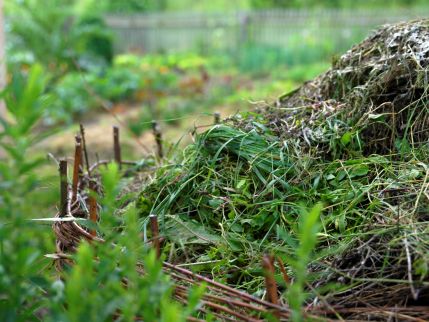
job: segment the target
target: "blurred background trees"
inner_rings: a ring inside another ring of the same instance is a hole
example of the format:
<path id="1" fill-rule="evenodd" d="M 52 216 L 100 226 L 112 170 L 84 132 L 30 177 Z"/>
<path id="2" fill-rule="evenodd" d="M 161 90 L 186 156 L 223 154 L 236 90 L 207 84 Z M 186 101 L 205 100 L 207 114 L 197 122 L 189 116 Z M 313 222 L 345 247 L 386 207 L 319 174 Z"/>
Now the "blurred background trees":
<path id="1" fill-rule="evenodd" d="M 35 63 L 41 64 L 49 75 L 48 89 L 54 93 L 54 99 L 44 118 L 45 124 L 65 123 L 70 124 L 88 110 L 100 107 L 100 100 L 88 94 L 88 90 L 111 104 L 126 101 L 147 103 L 152 107 L 156 99 L 157 111 L 150 107 L 149 116 L 137 119 L 134 124 L 158 116 L 180 117 L 181 112 L 194 110 L 189 102 L 173 108 L 163 100 L 166 93 L 179 93 L 186 83 L 188 87 L 195 85 L 195 93 L 205 93 L 205 101 L 218 98 L 218 93 L 206 95 L 214 91 L 201 91 L 201 82 L 211 88 L 216 84 L 223 85 L 215 91 L 238 92 L 238 87 L 230 82 L 232 74 L 248 75 L 254 80 L 268 73 L 281 75 L 281 82 L 293 78 L 302 80 L 320 71 L 320 67 L 330 62 L 331 58 L 362 39 L 370 30 L 383 23 L 424 16 L 428 6 L 423 0 L 374 1 L 328 0 L 324 1 L 308 0 L 250 0 L 228 1 L 222 0 L 200 1 L 182 0 L 140 1 L 50 0 L 42 2 L 35 0 L 8 0 L 5 5 L 7 40 L 7 60 L 10 70 L 25 70 Z M 230 75 L 212 78 L 210 84 L 203 75 L 208 75 L 221 70 Z"/>

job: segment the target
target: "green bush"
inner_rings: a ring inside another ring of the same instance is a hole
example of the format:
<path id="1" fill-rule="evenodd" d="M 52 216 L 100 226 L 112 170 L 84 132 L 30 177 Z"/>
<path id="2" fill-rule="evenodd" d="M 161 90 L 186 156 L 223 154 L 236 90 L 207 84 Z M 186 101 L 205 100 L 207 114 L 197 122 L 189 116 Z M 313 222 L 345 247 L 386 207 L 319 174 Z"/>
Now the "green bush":
<path id="1" fill-rule="evenodd" d="M 40 227 L 28 221 L 36 215 L 41 215 L 37 195 L 40 188 L 40 180 L 37 175 L 37 170 L 44 161 L 43 157 L 31 157 L 28 153 L 29 148 L 44 136 L 33 133 L 33 129 L 40 120 L 49 102 L 49 97 L 43 93 L 46 82 L 41 66 L 36 65 L 29 70 L 28 78 L 20 74 L 15 74 L 7 88 L 3 93 L 9 115 L 8 119 L 0 118 L 2 129 L 0 133 L 0 148 L 5 155 L 0 160 L 0 236 L 0 321 L 27 321 L 36 320 L 36 314 L 40 307 L 47 305 L 47 299 L 44 295 L 44 287 L 49 284 L 46 275 L 39 273 L 47 263 L 42 260 L 43 251 L 46 250 L 45 243 L 49 239 Z M 48 189 L 46 193 L 52 193 Z"/>
<path id="2" fill-rule="evenodd" d="M 31 220 L 52 216 L 53 209 L 49 209 L 47 205 L 53 205 L 58 197 L 50 181 L 47 189 L 41 179 L 41 171 L 46 159 L 29 152 L 30 147 L 49 134 L 39 134 L 35 128 L 42 118 L 52 99 L 45 91 L 47 78 L 38 64 L 29 69 L 28 75 L 20 73 L 13 76 L 11 82 L 3 94 L 9 114 L 7 118 L 1 118 L 0 146 L 3 154 L 0 158 L 0 260 L 0 321 L 18 321 L 110 321 L 119 313 L 126 322 L 138 316 L 147 321 L 185 321 L 187 316 L 193 314 L 203 291 L 203 285 L 193 290 L 193 299 L 185 308 L 172 300 L 172 283 L 162 271 L 162 264 L 141 240 L 135 208 L 129 207 L 118 217 L 115 212 L 120 201 L 117 197 L 122 185 L 117 166 L 111 165 L 103 172 L 104 194 L 100 201 L 103 205 L 100 224 L 97 230 L 107 242 L 94 244 L 82 243 L 76 254 L 72 254 L 75 264 L 71 267 L 67 267 L 60 279 L 52 269 L 51 260 L 42 256 L 54 249 L 52 228 Z M 144 267 L 145 275 L 139 275 L 136 267 Z M 48 217 L 48 223 L 53 219 Z"/>
<path id="3" fill-rule="evenodd" d="M 100 97 L 107 100 L 115 102 L 129 100 L 133 98 L 137 90 L 139 89 L 142 75 L 128 68 L 118 66 L 114 66 L 109 68 L 104 72 L 99 75 L 89 75 L 88 80 L 89 84 Z"/>
<path id="4" fill-rule="evenodd" d="M 76 72 L 70 72 L 60 79 L 52 88 L 52 94 L 55 98 L 47 113 L 45 120 L 49 123 L 63 122 L 66 123 L 71 124 L 76 116 L 80 115 L 97 105 L 96 99 L 88 94 L 87 88 L 89 83 L 93 80 L 94 76 L 90 74 L 83 74 Z"/>
<path id="5" fill-rule="evenodd" d="M 85 69 L 94 65 L 103 66 L 110 64 L 113 54 L 112 36 L 97 12 L 89 12 L 78 15 L 72 3 L 61 0 L 52 0 L 46 5 L 41 6 L 38 0 L 25 0 L 23 1 L 6 1 L 6 9 L 9 19 L 11 32 L 8 39 L 10 43 L 8 56 L 20 55 L 26 63 L 38 62 L 56 76 L 63 75 L 65 71 L 76 70 L 77 65 Z M 20 63 L 15 58 L 14 63 Z"/>
<path id="6" fill-rule="evenodd" d="M 56 84 L 52 85 L 52 91 L 53 101 L 46 114 L 45 123 L 52 124 L 59 122 L 70 124 L 86 112 L 94 108 L 99 108 L 101 105 L 101 101 L 106 100 L 114 103 L 121 101 L 132 100 L 140 86 L 141 80 L 140 75 L 127 68 L 119 67 L 111 67 L 104 71 L 80 72 L 70 72 L 58 80 Z"/>

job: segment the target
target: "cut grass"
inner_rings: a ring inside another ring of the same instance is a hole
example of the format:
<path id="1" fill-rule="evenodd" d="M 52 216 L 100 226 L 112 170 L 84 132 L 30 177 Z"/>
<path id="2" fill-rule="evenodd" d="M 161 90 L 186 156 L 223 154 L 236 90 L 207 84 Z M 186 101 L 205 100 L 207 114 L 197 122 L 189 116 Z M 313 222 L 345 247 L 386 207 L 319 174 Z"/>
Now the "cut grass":
<path id="1" fill-rule="evenodd" d="M 354 289 L 349 296 L 357 296 L 357 288 L 364 288 L 376 281 L 395 280 L 408 291 L 409 284 L 404 243 L 413 248 L 413 263 L 418 263 L 412 269 L 413 280 L 423 289 L 427 288 L 428 243 L 427 228 L 427 197 L 422 196 L 428 185 L 426 159 L 411 158 L 408 162 L 394 161 L 399 155 L 361 157 L 353 159 L 328 161 L 312 158 L 273 139 L 271 135 L 256 129 L 247 132 L 224 125 L 218 125 L 197 137 L 197 142 L 185 151 L 182 163 L 159 170 L 160 176 L 141 193 L 140 199 L 153 205 L 151 210 L 141 214 L 144 218 L 150 212 L 158 214 L 163 224 L 163 233 L 169 239 L 170 260 L 179 263 L 206 263 L 196 268 L 218 279 L 259 294 L 263 288 L 260 261 L 262 254 L 270 251 L 279 255 L 287 263 L 294 257 L 299 238 L 299 221 L 302 209 L 322 200 L 325 205 L 321 218 L 322 228 L 318 235 L 319 247 L 311 266 L 314 276 L 314 286 L 324 280 L 336 283 L 322 292 L 325 298 L 335 298 L 338 290 L 343 298 L 347 284 Z M 416 154 L 428 155 L 428 147 L 422 147 Z"/>
<path id="2" fill-rule="evenodd" d="M 152 183 L 144 187 L 137 202 L 144 226 L 151 211 L 161 217 L 161 231 L 167 240 L 166 251 L 170 262 L 200 264 L 191 266 L 216 279 L 258 295 L 264 295 L 263 276 L 260 261 L 264 253 L 272 253 L 281 258 L 296 287 L 284 281 L 279 269 L 276 277 L 286 301 L 298 290 L 305 295 L 292 304 L 296 310 L 299 303 L 305 302 L 309 307 L 394 306 L 420 305 L 429 301 L 429 147 L 426 133 L 420 130 L 427 125 L 428 111 L 424 103 L 428 92 L 415 90 L 416 69 L 398 69 L 392 65 L 388 41 L 397 31 L 396 42 L 405 48 L 409 44 L 416 48 L 415 39 L 424 39 L 429 34 L 427 21 L 386 27 L 344 55 L 331 71 L 280 99 L 277 107 L 232 118 L 196 136 L 196 141 L 171 163 L 159 169 Z M 305 227 L 306 209 L 323 202 L 319 232 Z M 318 239 L 303 256 L 303 243 L 316 235 Z M 410 68 L 417 66 L 409 62 L 409 51 L 404 51 L 402 58 Z M 349 313 L 348 318 L 363 318 L 359 313 Z M 427 58 L 420 56 L 420 65 L 428 65 Z M 364 54 L 363 69 L 356 59 Z M 344 89 L 341 93 L 331 91 L 335 87 Z M 396 90 L 391 85 L 401 78 Z M 386 117 L 388 104 L 393 112 Z M 352 69 L 347 63 L 358 64 Z M 306 268 L 309 274 L 301 275 Z"/>

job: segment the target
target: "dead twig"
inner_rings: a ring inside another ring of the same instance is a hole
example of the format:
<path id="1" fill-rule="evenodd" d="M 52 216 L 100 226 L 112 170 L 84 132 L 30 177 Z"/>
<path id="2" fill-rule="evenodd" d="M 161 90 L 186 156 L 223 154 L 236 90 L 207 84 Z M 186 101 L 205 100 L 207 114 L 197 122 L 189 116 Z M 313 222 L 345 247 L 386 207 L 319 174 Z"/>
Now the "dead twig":
<path id="1" fill-rule="evenodd" d="M 153 245 L 156 252 L 157 257 L 159 258 L 161 254 L 160 244 L 159 233 L 159 229 L 157 217 L 155 214 L 152 214 L 148 217 L 150 218 L 150 222 L 152 234 Z"/>
<path id="2" fill-rule="evenodd" d="M 98 217 L 97 210 L 96 191 L 96 182 L 92 179 L 89 184 L 90 192 L 88 199 L 89 207 L 89 213 L 90 221 L 95 224 L 97 221 Z M 96 230 L 92 229 L 90 232 L 91 236 L 95 237 L 97 235 Z"/>
<path id="3" fill-rule="evenodd" d="M 65 159 L 61 159 L 59 163 L 60 183 L 60 217 L 64 217 L 67 215 L 68 205 L 68 192 L 67 171 L 67 162 Z"/>
<path id="4" fill-rule="evenodd" d="M 72 203 L 73 203 L 77 200 L 78 186 L 79 185 L 80 167 L 82 163 L 82 149 L 81 140 L 80 136 L 76 136 L 75 139 L 76 140 L 75 147 L 74 166 L 73 171 L 72 192 Z"/>
<path id="5" fill-rule="evenodd" d="M 82 140 L 82 144 L 85 160 L 85 164 L 88 172 L 88 176 L 91 176 L 90 170 L 89 161 L 86 144 L 85 134 L 85 130 L 83 124 L 80 124 L 80 133 Z"/>
<path id="6" fill-rule="evenodd" d="M 262 261 L 262 265 L 264 270 L 265 278 L 265 282 L 267 293 L 268 301 L 276 305 L 280 304 L 279 303 L 277 285 L 274 277 L 275 271 L 273 263 L 274 263 L 274 259 L 273 256 L 265 254 L 263 257 Z M 274 311 L 274 315 L 278 318 L 280 317 L 279 312 L 275 310 Z"/>
<path id="7" fill-rule="evenodd" d="M 114 159 L 115 161 L 118 165 L 121 170 L 122 165 L 121 164 L 121 154 L 120 139 L 119 141 L 120 136 L 119 129 L 117 126 L 113 126 L 113 141 Z"/>
<path id="8" fill-rule="evenodd" d="M 154 135 L 157 147 L 157 155 L 161 160 L 163 157 L 162 136 L 161 130 L 158 122 L 156 121 L 152 121 L 152 125 L 153 135 Z"/>

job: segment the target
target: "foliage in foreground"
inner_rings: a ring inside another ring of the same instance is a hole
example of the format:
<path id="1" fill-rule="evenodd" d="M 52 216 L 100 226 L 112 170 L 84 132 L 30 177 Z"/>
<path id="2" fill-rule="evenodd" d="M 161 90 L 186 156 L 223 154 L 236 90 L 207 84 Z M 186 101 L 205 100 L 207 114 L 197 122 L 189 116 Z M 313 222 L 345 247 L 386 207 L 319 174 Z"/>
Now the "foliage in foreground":
<path id="1" fill-rule="evenodd" d="M 0 321 L 18 321 L 107 321 L 120 312 L 124 320 L 131 321 L 136 316 L 144 316 L 146 321 L 185 321 L 185 316 L 192 315 L 203 288 L 195 289 L 194 300 L 187 308 L 172 302 L 171 296 L 173 289 L 168 277 L 161 270 L 161 262 L 142 243 L 138 229 L 136 211 L 131 207 L 120 217 L 112 215 L 117 206 L 117 194 L 122 185 L 119 180 L 117 167 L 113 165 L 103 173 L 104 192 L 102 218 L 99 229 L 108 243 L 96 245 L 82 244 L 72 258 L 74 265 L 66 268 L 61 277 L 52 268 L 51 259 L 42 258 L 48 252 L 53 252 L 52 228 L 31 220 L 42 217 L 47 217 L 46 204 L 56 204 L 57 193 L 48 186 L 58 182 L 43 182 L 39 172 L 46 159 L 29 154 L 28 149 L 45 136 L 34 134 L 34 128 L 40 121 L 50 99 L 45 93 L 46 80 L 41 67 L 36 64 L 27 75 L 16 74 L 3 94 L 9 113 L 8 117 L 0 119 L 2 127 L 0 134 L 2 153 L 6 154 L 0 161 Z M 142 262 L 147 273 L 142 277 L 136 273 L 137 262 Z"/>
<path id="2" fill-rule="evenodd" d="M 137 213 L 133 207 L 128 207 L 119 217 L 115 214 L 118 204 L 118 194 L 122 186 L 119 180 L 119 171 L 116 164 L 110 164 L 106 170 L 102 172 L 102 181 L 104 189 L 103 197 L 100 201 L 103 205 L 103 210 L 100 215 L 102 219 L 98 228 L 100 235 L 104 237 L 104 243 L 82 243 L 79 247 L 71 267 L 67 267 L 64 276 L 65 286 L 63 292 L 56 293 L 56 298 L 61 306 L 52 312 L 49 316 L 53 321 L 80 321 L 87 319 L 94 321 L 108 321 L 115 315 L 126 321 L 132 321 L 137 317 L 149 321 L 185 321 L 187 316 L 193 314 L 203 287 L 195 291 L 195 299 L 185 308 L 172 300 L 173 285 L 169 278 L 162 271 L 162 262 L 157 259 L 154 251 L 150 251 L 148 246 L 141 241 Z M 145 274 L 139 274 L 137 267 L 142 264 Z M 57 287 L 61 287 L 61 282 L 57 280 Z"/>

